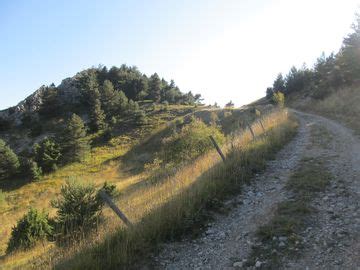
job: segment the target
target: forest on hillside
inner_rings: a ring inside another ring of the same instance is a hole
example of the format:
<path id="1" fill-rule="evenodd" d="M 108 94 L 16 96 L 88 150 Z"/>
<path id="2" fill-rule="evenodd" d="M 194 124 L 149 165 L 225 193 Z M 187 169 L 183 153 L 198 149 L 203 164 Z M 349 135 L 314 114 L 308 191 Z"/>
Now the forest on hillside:
<path id="1" fill-rule="evenodd" d="M 66 79 L 58 86 L 53 85 L 43 86 L 19 105 L 3 111 L 0 115 L 0 157 L 0 180 L 18 176 L 37 180 L 45 173 L 55 171 L 58 167 L 72 162 L 81 161 L 89 151 L 95 142 L 107 142 L 113 137 L 114 133 L 118 134 L 135 127 L 149 124 L 149 115 L 159 106 L 165 111 L 171 105 L 187 105 L 192 106 L 200 104 L 202 99 L 200 94 L 182 93 L 173 80 L 169 82 L 155 73 L 149 77 L 141 72 L 135 67 L 122 65 L 118 68 L 114 66 L 109 69 L 104 66 L 87 69 L 78 73 L 74 77 Z M 13 149 L 12 145 L 20 145 L 17 150 Z"/>

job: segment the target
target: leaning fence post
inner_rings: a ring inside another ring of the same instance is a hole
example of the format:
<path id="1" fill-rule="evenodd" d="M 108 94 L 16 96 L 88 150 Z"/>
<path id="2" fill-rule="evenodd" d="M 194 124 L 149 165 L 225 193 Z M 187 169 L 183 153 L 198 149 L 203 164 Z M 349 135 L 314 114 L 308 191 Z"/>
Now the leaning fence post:
<path id="1" fill-rule="evenodd" d="M 209 136 L 214 146 L 221 157 L 223 161 L 224 163 L 225 161 L 225 157 L 220 148 L 213 137 L 214 136 L 209 135 L 211 136 Z"/>
<path id="2" fill-rule="evenodd" d="M 250 124 L 247 123 L 247 125 L 252 135 L 254 141 L 255 138 L 255 135 L 253 130 Z"/>
<path id="3" fill-rule="evenodd" d="M 116 205 L 106 193 L 104 190 L 100 190 L 99 193 L 100 197 L 104 200 L 104 202 L 108 204 L 108 205 L 116 214 L 129 228 L 130 226 L 131 228 L 132 224 L 129 220 L 125 215 Z"/>
<path id="4" fill-rule="evenodd" d="M 259 121 L 263 131 L 264 134 L 266 131 L 260 118 Z"/>

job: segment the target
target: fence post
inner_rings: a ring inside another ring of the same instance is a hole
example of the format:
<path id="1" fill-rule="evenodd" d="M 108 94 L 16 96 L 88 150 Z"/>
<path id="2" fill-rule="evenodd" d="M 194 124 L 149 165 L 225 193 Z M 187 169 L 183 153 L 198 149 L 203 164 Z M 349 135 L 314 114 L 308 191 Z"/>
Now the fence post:
<path id="1" fill-rule="evenodd" d="M 221 157 L 223 161 L 224 163 L 225 161 L 225 157 L 220 148 L 213 137 L 214 136 L 209 135 L 211 136 L 209 136 L 214 146 Z"/>
<path id="2" fill-rule="evenodd" d="M 260 118 L 259 121 L 263 131 L 264 134 L 266 131 Z"/>
<path id="3" fill-rule="evenodd" d="M 129 220 L 125 215 L 116 205 L 106 193 L 104 190 L 100 190 L 99 193 L 100 197 L 102 198 L 104 202 L 108 204 L 108 205 L 116 214 L 129 228 L 130 226 L 131 228 L 132 224 Z"/>
<path id="4" fill-rule="evenodd" d="M 252 128 L 250 124 L 247 124 L 248 127 L 252 135 L 254 141 L 255 138 L 255 135 Z"/>

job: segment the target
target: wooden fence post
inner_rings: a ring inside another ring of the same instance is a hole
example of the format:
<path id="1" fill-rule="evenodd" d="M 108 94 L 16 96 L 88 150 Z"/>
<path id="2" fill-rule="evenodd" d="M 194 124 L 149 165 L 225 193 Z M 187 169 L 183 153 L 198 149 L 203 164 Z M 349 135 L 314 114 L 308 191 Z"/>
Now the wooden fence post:
<path id="1" fill-rule="evenodd" d="M 250 124 L 247 124 L 248 127 L 252 135 L 254 141 L 255 138 L 255 135 L 253 130 Z"/>
<path id="2" fill-rule="evenodd" d="M 209 135 L 211 136 L 209 136 L 214 146 L 221 157 L 223 161 L 224 163 L 225 161 L 225 157 L 220 148 L 213 137 L 214 136 Z"/>
<path id="3" fill-rule="evenodd" d="M 104 200 L 104 202 L 108 204 L 108 205 L 116 214 L 129 228 L 130 226 L 131 228 L 132 224 L 129 220 L 125 215 L 116 205 L 106 193 L 104 190 L 100 190 L 99 193 L 100 197 Z"/>
<path id="4" fill-rule="evenodd" d="M 264 134 L 266 131 L 260 118 L 259 121 L 263 131 Z"/>

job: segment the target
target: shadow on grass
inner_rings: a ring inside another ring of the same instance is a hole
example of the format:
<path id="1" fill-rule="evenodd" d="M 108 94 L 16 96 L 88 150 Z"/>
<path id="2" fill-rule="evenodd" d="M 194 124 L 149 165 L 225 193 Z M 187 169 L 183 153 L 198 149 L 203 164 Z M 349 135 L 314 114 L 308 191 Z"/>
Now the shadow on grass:
<path id="1" fill-rule="evenodd" d="M 32 181 L 29 180 L 25 178 L 27 177 L 16 176 L 9 179 L 1 180 L 0 183 L 0 188 L 2 191 L 9 192 L 20 188 L 32 182 Z"/>

